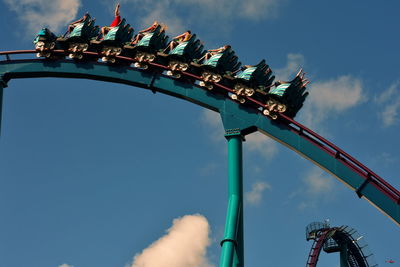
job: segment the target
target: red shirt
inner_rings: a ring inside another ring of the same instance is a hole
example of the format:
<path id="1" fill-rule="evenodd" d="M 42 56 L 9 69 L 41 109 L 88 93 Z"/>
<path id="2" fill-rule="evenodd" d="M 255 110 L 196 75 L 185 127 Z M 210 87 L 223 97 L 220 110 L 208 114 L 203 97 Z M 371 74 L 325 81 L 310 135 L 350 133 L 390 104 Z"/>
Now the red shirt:
<path id="1" fill-rule="evenodd" d="M 116 16 L 112 22 L 110 26 L 111 27 L 115 27 L 119 25 L 121 21 L 121 17 L 120 16 Z"/>

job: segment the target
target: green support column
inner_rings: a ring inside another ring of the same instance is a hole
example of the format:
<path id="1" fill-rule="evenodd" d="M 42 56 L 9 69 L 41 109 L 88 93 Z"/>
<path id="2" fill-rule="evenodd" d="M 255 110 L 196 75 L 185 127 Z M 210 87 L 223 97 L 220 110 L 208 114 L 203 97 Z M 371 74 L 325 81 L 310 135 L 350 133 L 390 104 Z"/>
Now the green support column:
<path id="1" fill-rule="evenodd" d="M 340 247 L 340 267 L 349 267 L 348 258 L 348 248 L 347 243 L 342 243 Z"/>
<path id="2" fill-rule="evenodd" d="M 243 238 L 243 192 L 242 147 L 242 141 L 243 137 L 239 132 L 228 134 L 226 136 L 228 142 L 228 192 L 229 198 L 225 229 L 224 239 L 221 242 L 222 250 L 220 263 L 220 267 L 244 267 Z"/>
<path id="3" fill-rule="evenodd" d="M 3 102 L 3 96 L 4 88 L 7 87 L 7 83 L 1 78 L 3 77 L 0 77 L 0 137 L 2 132 L 1 129 L 2 131 L 2 118 Z"/>

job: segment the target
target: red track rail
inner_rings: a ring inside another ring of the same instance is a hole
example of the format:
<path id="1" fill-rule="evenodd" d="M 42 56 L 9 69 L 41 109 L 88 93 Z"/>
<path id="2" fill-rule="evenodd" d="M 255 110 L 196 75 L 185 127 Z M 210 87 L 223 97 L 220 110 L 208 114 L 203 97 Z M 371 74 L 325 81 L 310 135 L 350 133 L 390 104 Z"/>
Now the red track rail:
<path id="1" fill-rule="evenodd" d="M 330 229 L 325 229 L 320 233 L 316 239 L 314 239 L 312 247 L 309 254 L 307 262 L 306 267 L 313 267 L 317 266 L 317 262 L 323 245 L 326 239 L 327 234 L 330 232 Z"/>
<path id="2" fill-rule="evenodd" d="M 322 148 L 325 152 L 338 159 L 344 164 L 361 176 L 365 178 L 365 182 L 360 187 L 356 189 L 357 194 L 362 198 L 362 189 L 367 183 L 371 183 L 395 202 L 400 205 L 400 192 L 371 170 L 338 147 L 324 138 L 286 115 L 280 114 L 280 120 L 286 123 L 291 130 L 303 138 Z M 6 56 L 6 60 L 10 61 L 10 55 L 23 54 L 35 54 L 36 50 L 17 50 L 15 51 L 6 51 L 0 52 L 0 55 Z M 182 72 L 183 75 L 197 80 L 201 80 L 201 77 L 188 72 Z M 246 97 L 248 101 L 252 102 L 258 106 L 264 108 L 264 104 L 250 97 Z M 233 93 L 234 90 L 223 85 L 216 83 L 216 86 L 228 92 Z M 149 63 L 151 66 L 165 70 L 169 67 L 156 63 Z M 136 62 L 134 59 L 128 57 L 118 56 L 116 58 L 123 61 Z M 51 53 L 62 55 L 67 55 L 67 52 L 63 50 L 55 50 Z M 93 52 L 84 52 L 84 54 L 94 56 L 101 57 L 100 54 Z"/>
<path id="3" fill-rule="evenodd" d="M 344 151 L 332 143 L 303 125 L 286 116 L 281 114 L 281 117 L 291 124 L 297 126 L 298 129 L 291 127 L 294 131 L 301 135 L 305 132 L 317 140 L 321 144 L 331 149 L 331 153 L 337 158 L 343 159 L 345 161 L 346 165 L 350 167 L 355 171 L 360 174 L 371 182 L 379 186 L 380 189 L 384 189 L 382 190 L 395 201 L 400 205 L 400 192 L 388 183 L 374 172 L 354 158 Z"/>

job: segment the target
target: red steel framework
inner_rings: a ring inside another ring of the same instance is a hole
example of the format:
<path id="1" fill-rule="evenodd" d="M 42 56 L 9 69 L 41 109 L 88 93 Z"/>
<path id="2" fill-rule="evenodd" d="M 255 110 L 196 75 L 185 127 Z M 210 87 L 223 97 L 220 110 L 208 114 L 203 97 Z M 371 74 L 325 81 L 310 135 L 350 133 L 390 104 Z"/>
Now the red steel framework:
<path id="1" fill-rule="evenodd" d="M 314 239 L 310 252 L 308 256 L 306 267 L 313 267 L 317 266 L 317 262 L 324 243 L 326 239 L 326 237 L 330 231 L 330 229 L 323 229 L 319 234 L 318 238 Z"/>

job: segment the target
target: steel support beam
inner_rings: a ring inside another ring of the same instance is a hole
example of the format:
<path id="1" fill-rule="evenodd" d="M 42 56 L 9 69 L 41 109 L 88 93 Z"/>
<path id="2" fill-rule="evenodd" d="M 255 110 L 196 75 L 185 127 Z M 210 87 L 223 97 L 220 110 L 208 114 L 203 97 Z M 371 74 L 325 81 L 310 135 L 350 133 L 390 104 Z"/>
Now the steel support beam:
<path id="1" fill-rule="evenodd" d="M 228 190 L 229 200 L 226 221 L 224 238 L 221 242 L 222 250 L 220 262 L 220 267 L 244 267 L 243 238 L 243 171 L 242 164 L 243 160 L 242 151 L 242 144 L 243 136 L 239 133 L 233 133 L 226 136 L 228 143 Z"/>
<path id="2" fill-rule="evenodd" d="M 344 242 L 344 243 L 340 245 L 340 267 L 349 267 L 348 258 L 348 247 L 347 243 Z"/>
<path id="3" fill-rule="evenodd" d="M 3 100 L 4 88 L 7 87 L 7 83 L 1 78 L 3 77 L 0 77 L 0 136 L 1 138 L 2 128 L 2 116 L 3 104 Z"/>

